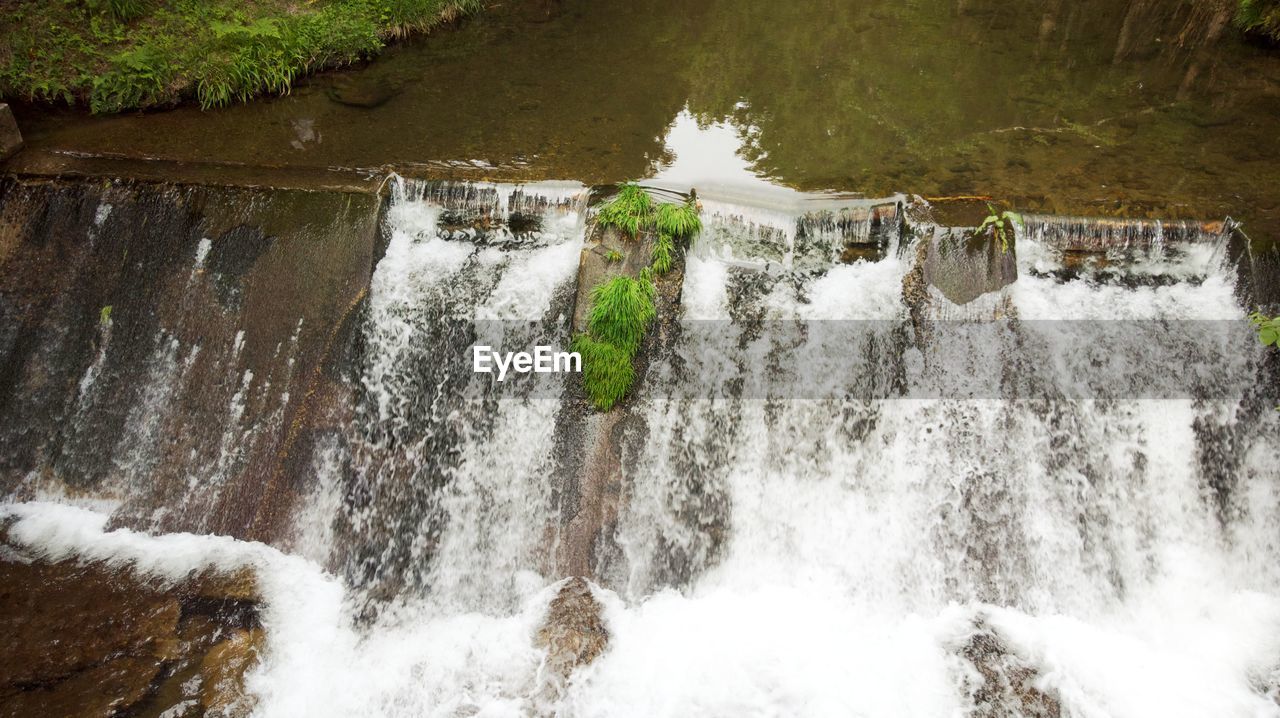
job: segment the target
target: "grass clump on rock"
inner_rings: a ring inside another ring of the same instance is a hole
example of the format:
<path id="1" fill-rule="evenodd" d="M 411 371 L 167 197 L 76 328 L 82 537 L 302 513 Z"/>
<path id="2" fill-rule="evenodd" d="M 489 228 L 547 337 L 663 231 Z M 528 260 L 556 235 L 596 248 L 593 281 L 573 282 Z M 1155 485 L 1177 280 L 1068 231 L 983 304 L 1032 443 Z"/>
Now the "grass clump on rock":
<path id="1" fill-rule="evenodd" d="M 208 109 L 261 95 L 287 93 L 298 76 L 317 70 L 345 65 L 376 55 L 389 40 L 425 30 L 481 7 L 480 0 L 319 0 L 303 3 L 286 0 L 102 0 L 51 2 L 14 0 L 0 18 L 0 34 L 8 40 L 9 52 L 0 51 L 0 98 L 85 104 L 98 113 L 168 106 L 192 98 Z"/>
<path id="2" fill-rule="evenodd" d="M 589 399 L 594 406 L 603 411 L 609 410 L 624 397 L 634 380 L 634 370 L 631 357 L 619 348 L 607 342 L 599 341 L 586 334 L 582 334 L 575 338 L 571 349 L 581 355 L 583 364 L 583 383 Z"/>
<path id="3" fill-rule="evenodd" d="M 596 287 L 592 293 L 592 305 L 588 320 L 588 328 L 591 334 L 602 341 L 612 344 L 625 352 L 631 358 L 637 351 L 649 324 L 656 315 L 655 302 L 656 290 L 651 280 L 646 277 L 636 278 L 624 276 L 616 276 Z"/>
<path id="4" fill-rule="evenodd" d="M 659 233 L 684 240 L 690 239 L 701 230 L 702 226 L 697 207 L 692 200 L 677 204 L 662 204 L 658 206 L 654 220 L 655 226 Z"/>
<path id="5" fill-rule="evenodd" d="M 656 289 L 646 269 L 639 278 L 616 276 L 596 287 L 592 293 L 592 306 L 588 316 L 587 332 L 574 339 L 573 347 L 582 357 L 584 388 L 593 405 L 606 412 L 623 398 L 634 380 L 632 361 L 638 350 L 650 323 L 656 316 Z"/>
<path id="6" fill-rule="evenodd" d="M 628 183 L 623 185 L 617 195 L 603 205 L 598 212 L 597 219 L 598 224 L 605 227 L 615 227 L 630 237 L 635 238 L 641 230 L 648 227 L 652 223 L 653 209 L 653 202 L 647 191 L 635 183 Z"/>
<path id="7" fill-rule="evenodd" d="M 574 349 L 582 356 L 584 388 L 593 405 L 606 412 L 623 398 L 634 380 L 632 361 L 638 351 L 650 324 L 656 317 L 656 287 L 653 281 L 653 271 L 663 275 L 673 267 L 678 242 L 686 242 L 702 229 L 697 204 L 693 198 L 677 204 L 655 203 L 646 190 L 634 182 L 623 185 L 615 196 L 603 205 L 597 214 L 597 224 L 606 227 L 615 227 L 634 240 L 644 230 L 657 230 L 657 237 L 651 251 L 651 266 L 641 271 L 639 277 L 614 276 L 592 289 L 592 303 L 587 320 L 587 332 L 574 340 Z M 608 262 L 615 251 L 605 256 Z"/>
<path id="8" fill-rule="evenodd" d="M 675 249 L 674 241 L 670 235 L 663 233 L 658 238 L 653 247 L 651 255 L 652 266 L 655 271 L 660 274 L 666 274 L 670 269 L 673 262 L 673 256 Z"/>

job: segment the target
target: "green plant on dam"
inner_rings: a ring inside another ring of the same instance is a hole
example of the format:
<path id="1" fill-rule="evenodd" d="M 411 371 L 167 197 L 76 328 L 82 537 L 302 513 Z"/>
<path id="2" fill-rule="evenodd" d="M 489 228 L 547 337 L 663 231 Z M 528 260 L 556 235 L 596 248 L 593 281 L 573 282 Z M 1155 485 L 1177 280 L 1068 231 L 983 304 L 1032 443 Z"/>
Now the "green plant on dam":
<path id="1" fill-rule="evenodd" d="M 643 230 L 652 225 L 653 201 L 648 192 L 637 183 L 625 183 L 616 195 L 600 207 L 597 216 L 598 225 L 605 227 L 615 227 L 631 238 L 635 238 Z"/>
<path id="2" fill-rule="evenodd" d="M 1000 242 L 1002 252 L 1007 253 L 1010 247 L 1010 239 L 1014 237 L 1014 226 L 1023 226 L 1023 220 L 1020 214 L 1012 211 L 998 211 L 988 203 L 989 214 L 974 231 L 974 236 L 988 235 Z"/>

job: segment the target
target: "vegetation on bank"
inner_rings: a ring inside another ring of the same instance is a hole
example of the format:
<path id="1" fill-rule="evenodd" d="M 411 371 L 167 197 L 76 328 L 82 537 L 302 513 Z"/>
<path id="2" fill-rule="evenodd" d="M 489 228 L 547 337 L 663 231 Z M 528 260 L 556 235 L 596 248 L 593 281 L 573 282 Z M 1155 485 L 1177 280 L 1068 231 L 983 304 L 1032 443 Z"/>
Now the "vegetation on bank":
<path id="1" fill-rule="evenodd" d="M 192 98 L 208 109 L 266 94 L 286 94 L 298 76 L 321 69 L 345 65 L 376 55 L 389 40 L 427 30 L 480 7 L 480 0 L 254 0 L 15 0 L 0 15 L 0 32 L 8 42 L 0 50 L 0 98 L 87 104 L 96 113 L 167 106 Z"/>
<path id="2" fill-rule="evenodd" d="M 1280 0 L 1239 0 L 1239 6 L 1236 17 L 1237 24 L 1247 32 L 1253 32 L 1268 37 L 1274 41 L 1280 41 Z"/>
<path id="3" fill-rule="evenodd" d="M 656 314 L 656 289 L 652 273 L 664 274 L 671 269 L 678 242 L 685 245 L 701 228 L 696 199 L 692 197 L 681 203 L 655 203 L 647 191 L 634 182 L 621 186 L 618 193 L 597 211 L 596 223 L 603 227 L 616 227 L 626 239 L 637 240 L 642 232 L 652 230 L 658 233 L 651 252 L 651 265 L 642 270 L 639 277 L 615 276 L 594 287 L 586 332 L 575 338 L 572 349 L 582 355 L 584 388 L 593 405 L 606 412 L 625 396 L 635 378 L 633 361 Z M 612 263 L 622 258 L 614 249 L 605 258 Z"/>

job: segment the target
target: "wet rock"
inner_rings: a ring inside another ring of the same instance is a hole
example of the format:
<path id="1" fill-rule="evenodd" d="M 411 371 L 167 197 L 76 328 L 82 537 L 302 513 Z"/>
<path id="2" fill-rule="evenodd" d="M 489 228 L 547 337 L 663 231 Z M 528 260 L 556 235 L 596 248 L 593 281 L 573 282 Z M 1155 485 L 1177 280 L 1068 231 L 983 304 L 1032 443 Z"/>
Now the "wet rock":
<path id="1" fill-rule="evenodd" d="M 0 542 L 0 685 L 0 716 L 108 716 L 124 714 L 143 716 L 246 715 L 252 706 L 243 689 L 243 677 L 259 656 L 264 636 L 257 617 L 260 601 L 256 578 L 250 569 L 225 574 L 209 571 L 177 584 L 164 584 L 126 567 L 99 562 L 47 561 L 20 546 Z"/>
<path id="2" fill-rule="evenodd" d="M 152 681 L 160 669 L 160 663 L 143 656 L 123 656 L 69 675 L 64 679 L 48 684 L 38 684 L 0 696 L 0 716 L 23 718 L 38 716 L 57 716 L 61 718 L 91 718 L 111 716 L 121 710 L 140 703 L 149 691 Z"/>
<path id="3" fill-rule="evenodd" d="M 974 706 L 969 718 L 1059 718 L 1062 714 L 1061 705 L 1057 697 L 1035 686 L 1038 672 L 1013 653 L 1008 648 L 992 630 L 979 622 L 974 633 L 960 651 L 961 656 L 972 664 L 981 682 L 971 681 L 968 690 Z"/>
<path id="4" fill-rule="evenodd" d="M 928 244 L 922 241 L 917 244 L 917 251 L 914 266 L 904 276 L 902 282 L 902 298 L 907 307 L 917 344 L 924 345 L 928 340 L 929 336 L 927 320 L 929 313 L 930 298 L 924 272 L 924 266 L 928 253 Z"/>
<path id="5" fill-rule="evenodd" d="M 566 581 L 550 604 L 547 616 L 537 635 L 535 644 L 547 651 L 546 666 L 548 677 L 555 677 L 560 684 L 568 680 L 573 671 L 592 662 L 603 653 L 607 646 L 609 635 L 602 618 L 603 607 L 594 597 L 590 583 L 580 577 L 573 577 Z"/>
<path id="6" fill-rule="evenodd" d="M 0 178 L 0 328 L 7 370 L 0 373 L 0 403 L 6 407 L 6 422 L 0 422 L 0 489 L 13 499 L 30 498 L 24 477 L 34 475 L 70 491 L 94 491 L 118 466 L 138 467 L 115 477 L 138 488 L 113 514 L 109 526 L 160 532 L 181 531 L 222 534 L 267 541 L 279 539 L 288 525 L 289 507 L 310 483 L 311 418 L 320 416 L 321 385 L 342 371 L 358 325 L 350 320 L 363 300 L 378 250 L 380 200 L 371 194 L 117 182 Z M 93 365 L 93 382 L 82 392 L 79 381 Z M 111 306 L 109 331 L 100 317 Z M 243 407 L 242 413 L 226 411 L 231 402 Z M 145 427 L 129 417 L 147 415 Z"/>
<path id="7" fill-rule="evenodd" d="M 263 648 L 265 635 L 261 628 L 246 630 L 237 630 L 227 639 L 216 644 L 205 654 L 200 667 L 201 686 L 200 703 L 208 715 L 229 716 L 247 716 L 252 710 L 254 702 L 245 689 L 244 680 L 248 670 L 256 664 Z"/>
<path id="8" fill-rule="evenodd" d="M 958 305 L 968 304 L 984 294 L 997 291 L 1017 280 L 1017 269 L 1013 246 L 1006 248 L 993 235 L 972 236 L 964 230 L 937 231 L 930 243 L 924 266 L 924 280 L 936 288 L 950 301 Z"/>
<path id="9" fill-rule="evenodd" d="M 7 103 L 0 103 L 0 160 L 4 160 L 19 150 L 24 143 L 11 110 Z"/>

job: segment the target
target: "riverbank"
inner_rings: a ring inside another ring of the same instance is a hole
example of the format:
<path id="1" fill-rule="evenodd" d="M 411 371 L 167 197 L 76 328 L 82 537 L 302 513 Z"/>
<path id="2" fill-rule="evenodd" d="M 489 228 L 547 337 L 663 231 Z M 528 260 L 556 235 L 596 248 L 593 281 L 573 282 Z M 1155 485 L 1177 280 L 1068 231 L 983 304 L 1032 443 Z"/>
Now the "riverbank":
<path id="1" fill-rule="evenodd" d="M 20 2 L 0 19 L 0 33 L 10 40 L 8 48 L 0 48 L 0 97 L 88 106 L 95 114 L 162 107 L 193 99 L 206 109 L 244 101 L 262 94 L 287 94 L 298 77 L 322 69 L 347 65 L 377 55 L 388 41 L 429 30 L 480 8 L 481 0 L 332 0 L 302 4 L 281 0 L 242 3 L 235 0 L 92 0 L 80 4 Z"/>

